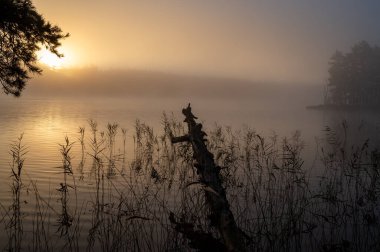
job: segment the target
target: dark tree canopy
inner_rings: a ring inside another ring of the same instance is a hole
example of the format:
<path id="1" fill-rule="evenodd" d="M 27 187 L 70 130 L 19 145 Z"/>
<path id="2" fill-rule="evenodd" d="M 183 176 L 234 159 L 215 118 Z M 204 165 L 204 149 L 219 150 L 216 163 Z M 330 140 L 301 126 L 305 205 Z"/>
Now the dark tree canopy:
<path id="1" fill-rule="evenodd" d="M 344 54 L 342 52 L 338 51 L 331 57 L 330 62 L 328 86 L 330 91 L 329 103 L 336 105 L 374 106 L 380 105 L 380 48 L 376 46 L 370 46 L 367 42 L 363 41 L 353 46 L 351 52 Z"/>
<path id="2" fill-rule="evenodd" d="M 60 40 L 68 36 L 68 34 L 64 34 L 60 28 L 45 21 L 41 14 L 38 13 L 30 0 L 0 0 L 0 82 L 5 93 L 19 96 L 24 88 L 27 81 L 32 73 L 41 73 L 42 71 L 36 64 L 37 59 L 36 52 L 43 46 L 59 57 L 63 56 L 56 49 L 61 45 Z"/>

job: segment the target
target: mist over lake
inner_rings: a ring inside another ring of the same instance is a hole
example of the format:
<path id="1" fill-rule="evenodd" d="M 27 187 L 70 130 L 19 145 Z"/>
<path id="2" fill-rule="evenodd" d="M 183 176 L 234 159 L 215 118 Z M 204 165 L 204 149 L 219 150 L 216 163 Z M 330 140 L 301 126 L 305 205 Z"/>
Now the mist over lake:
<path id="1" fill-rule="evenodd" d="M 257 83 L 245 80 L 204 77 L 184 76 L 157 72 L 109 70 L 105 71 L 94 69 L 84 69 L 80 70 L 64 70 L 57 72 L 46 70 L 43 76 L 32 80 L 30 89 L 26 90 L 21 99 L 15 99 L 11 97 L 2 97 L 1 112 L 6 119 L 1 122 L 3 131 L 8 133 L 3 135 L 4 141 L 9 143 L 14 140 L 23 132 L 26 141 L 30 138 L 31 144 L 35 141 L 44 146 L 50 146 L 53 151 L 63 139 L 66 134 L 75 137 L 79 127 L 87 126 L 89 118 L 98 121 L 99 125 L 105 127 L 107 123 L 115 122 L 127 129 L 133 128 L 136 118 L 152 126 L 158 131 L 162 130 L 162 113 L 172 114 L 180 120 L 182 107 L 190 103 L 206 127 L 211 128 L 216 124 L 233 127 L 236 131 L 245 126 L 249 127 L 264 135 L 278 134 L 282 137 L 289 136 L 299 129 L 308 146 L 313 146 L 314 137 L 319 136 L 326 123 L 324 112 L 309 111 L 304 108 L 310 104 L 318 104 L 322 98 L 315 95 L 322 92 L 322 86 L 312 84 L 293 86 L 289 87 L 280 83 Z"/>
<path id="2" fill-rule="evenodd" d="M 90 144 L 91 138 L 89 120 L 97 121 L 99 132 L 107 132 L 107 124 L 117 123 L 119 130 L 114 156 L 125 154 L 123 162 L 117 161 L 125 174 L 130 174 L 135 157 L 134 148 L 136 120 L 151 126 L 156 134 L 163 132 L 163 112 L 182 121 L 180 110 L 190 102 L 194 111 L 204 126 L 207 133 L 219 125 L 231 127 L 234 132 L 249 128 L 261 136 L 270 138 L 277 135 L 280 142 L 284 137 L 290 138 L 299 131 L 302 143 L 301 156 L 304 168 L 316 176 L 322 173 L 319 166 L 321 162 L 320 149 L 329 137 L 346 137 L 350 144 L 363 144 L 368 137 L 372 146 L 378 146 L 380 121 L 377 112 L 355 111 L 314 111 L 305 109 L 307 104 L 317 104 L 319 99 L 315 94 L 319 87 L 311 85 L 305 88 L 291 88 L 273 84 L 253 84 L 249 82 L 236 80 L 180 76 L 158 73 L 124 72 L 100 72 L 91 69 L 93 78 L 88 80 L 70 77 L 53 79 L 49 74 L 26 93 L 22 100 L 5 96 L 1 102 L 0 112 L 2 119 L 0 125 L 2 131 L 0 153 L 1 179 L 1 196 L 3 206 L 8 205 L 12 202 L 9 179 L 12 157 L 9 153 L 12 144 L 23 133 L 22 144 L 26 147 L 25 155 L 24 172 L 27 178 L 38 186 L 39 194 L 44 198 L 60 199 L 52 188 L 58 188 L 62 180 L 60 169 L 62 165 L 61 146 L 67 137 L 73 144 L 71 154 L 77 180 L 76 185 L 78 189 L 77 199 L 81 202 L 86 202 L 96 191 L 90 187 L 95 183 L 90 166 L 91 149 L 87 149 L 85 155 L 86 165 L 77 170 L 81 163 L 80 128 L 86 128 L 85 143 Z M 31 230 L 35 211 L 32 199 L 27 199 L 23 205 L 25 230 Z M 120 129 L 125 129 L 127 142 L 123 148 Z M 347 136 L 343 136 L 342 123 L 348 123 Z M 176 83 L 181 83 L 183 89 L 171 89 Z M 123 83 L 125 89 L 118 89 L 117 80 Z M 122 181 L 121 175 L 116 175 L 113 182 Z M 91 224 L 89 220 L 83 219 L 84 228 Z M 80 241 L 80 247 L 87 247 L 86 242 Z M 71 87 L 64 92 L 59 87 Z M 52 208 L 58 202 L 54 200 L 50 204 Z M 86 92 L 91 85 L 91 96 Z M 28 183 L 27 189 L 32 191 L 32 186 Z M 101 85 L 106 80 L 109 84 Z M 326 127 L 333 130 L 326 132 Z"/>
<path id="3" fill-rule="evenodd" d="M 73 252 L 122 251 L 216 251 L 317 252 L 380 251 L 380 24 L 380 2 L 366 0 L 320 1 L 285 0 L 281 1 L 208 0 L 178 1 L 80 1 L 2 0 L 0 6 L 0 199 L 0 249 L 7 251 L 69 251 Z"/>

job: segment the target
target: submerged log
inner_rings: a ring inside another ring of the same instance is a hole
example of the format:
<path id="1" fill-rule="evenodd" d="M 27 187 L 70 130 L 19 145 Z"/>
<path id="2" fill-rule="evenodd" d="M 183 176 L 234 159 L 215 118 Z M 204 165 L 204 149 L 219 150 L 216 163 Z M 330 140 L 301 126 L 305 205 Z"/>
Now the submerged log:
<path id="1" fill-rule="evenodd" d="M 206 139 L 205 138 L 206 134 L 202 130 L 202 124 L 196 122 L 197 117 L 194 116 L 191 110 L 190 103 L 188 107 L 183 109 L 182 112 L 185 116 L 184 122 L 186 122 L 188 126 L 188 134 L 186 135 L 177 137 L 173 136 L 171 138 L 172 143 L 187 142 L 191 144 L 193 151 L 195 162 L 194 166 L 197 170 L 201 182 L 205 188 L 205 196 L 207 203 L 210 207 L 212 222 L 218 230 L 225 246 L 228 251 L 244 251 L 244 236 L 242 231 L 238 227 L 231 211 L 229 203 L 226 197 L 225 189 L 223 188 L 220 176 L 220 168 L 215 164 L 213 154 L 209 152 L 205 143 Z"/>

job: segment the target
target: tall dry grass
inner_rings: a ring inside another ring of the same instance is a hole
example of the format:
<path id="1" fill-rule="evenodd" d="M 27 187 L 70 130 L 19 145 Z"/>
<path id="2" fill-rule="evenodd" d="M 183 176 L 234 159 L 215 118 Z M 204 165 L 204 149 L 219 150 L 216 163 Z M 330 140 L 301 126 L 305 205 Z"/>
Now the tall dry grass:
<path id="1" fill-rule="evenodd" d="M 163 115 L 163 130 L 156 131 L 151 127 L 137 120 L 133 130 L 121 129 L 118 124 L 108 124 L 102 131 L 94 120 L 89 120 L 89 131 L 81 126 L 77 142 L 71 142 L 67 137 L 60 147 L 62 183 L 56 185 L 49 195 L 41 195 L 38 189 L 38 181 L 31 180 L 28 189 L 34 193 L 35 214 L 32 220 L 33 236 L 25 233 L 22 204 L 25 179 L 22 174 L 25 149 L 20 140 L 10 148 L 14 160 L 11 168 L 13 203 L 10 207 L 1 205 L 1 222 L 6 228 L 9 240 L 4 249 L 11 251 L 51 251 L 55 250 L 74 251 L 185 251 L 197 250 L 197 245 L 189 241 L 176 231 L 169 220 L 169 215 L 191 226 L 193 231 L 220 239 L 213 225 L 213 218 L 205 202 L 204 190 L 208 189 L 199 182 L 193 163 L 192 149 L 184 143 L 173 146 L 170 141 L 170 135 L 185 135 L 184 125 L 171 116 Z M 359 251 L 376 251 L 380 250 L 379 205 L 379 169 L 380 153 L 366 142 L 356 145 L 347 145 L 347 125 L 343 124 L 341 129 L 326 128 L 325 141 L 318 146 L 318 154 L 320 161 L 314 169 L 320 171 L 317 177 L 311 175 L 310 167 L 305 167 L 302 157 L 303 143 L 299 132 L 285 139 L 276 135 L 265 137 L 247 127 L 237 130 L 216 125 L 208 131 L 208 146 L 221 170 L 222 179 L 230 205 L 238 225 L 246 238 L 246 248 L 250 251 Z M 75 155 L 71 152 L 76 144 L 79 150 Z M 128 143 L 134 146 L 132 151 L 127 152 Z M 126 132 L 134 132 L 130 136 Z"/>

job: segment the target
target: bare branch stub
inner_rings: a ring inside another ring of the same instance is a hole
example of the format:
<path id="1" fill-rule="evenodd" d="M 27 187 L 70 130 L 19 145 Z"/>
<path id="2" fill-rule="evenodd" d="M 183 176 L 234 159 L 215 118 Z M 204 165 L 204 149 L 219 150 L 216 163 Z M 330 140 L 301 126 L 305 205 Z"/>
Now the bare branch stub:
<path id="1" fill-rule="evenodd" d="M 185 136 L 176 137 L 172 136 L 171 138 L 171 142 L 174 144 L 175 143 L 185 142 L 189 142 L 189 136 L 187 135 L 183 135 Z"/>
<path id="2" fill-rule="evenodd" d="M 185 142 L 189 142 L 192 146 L 195 161 L 194 165 L 200 178 L 200 182 L 209 188 L 211 190 L 205 190 L 206 201 L 210 208 L 212 222 L 218 230 L 228 251 L 244 251 L 244 238 L 243 233 L 237 226 L 229 205 L 220 177 L 220 168 L 215 165 L 214 159 L 212 154 L 207 148 L 205 144 L 207 134 L 202 129 L 202 124 L 196 122 L 197 117 L 192 113 L 190 104 L 181 111 L 185 117 L 184 123 L 185 121 L 188 126 L 188 134 L 180 137 L 172 137 L 172 143 Z"/>

